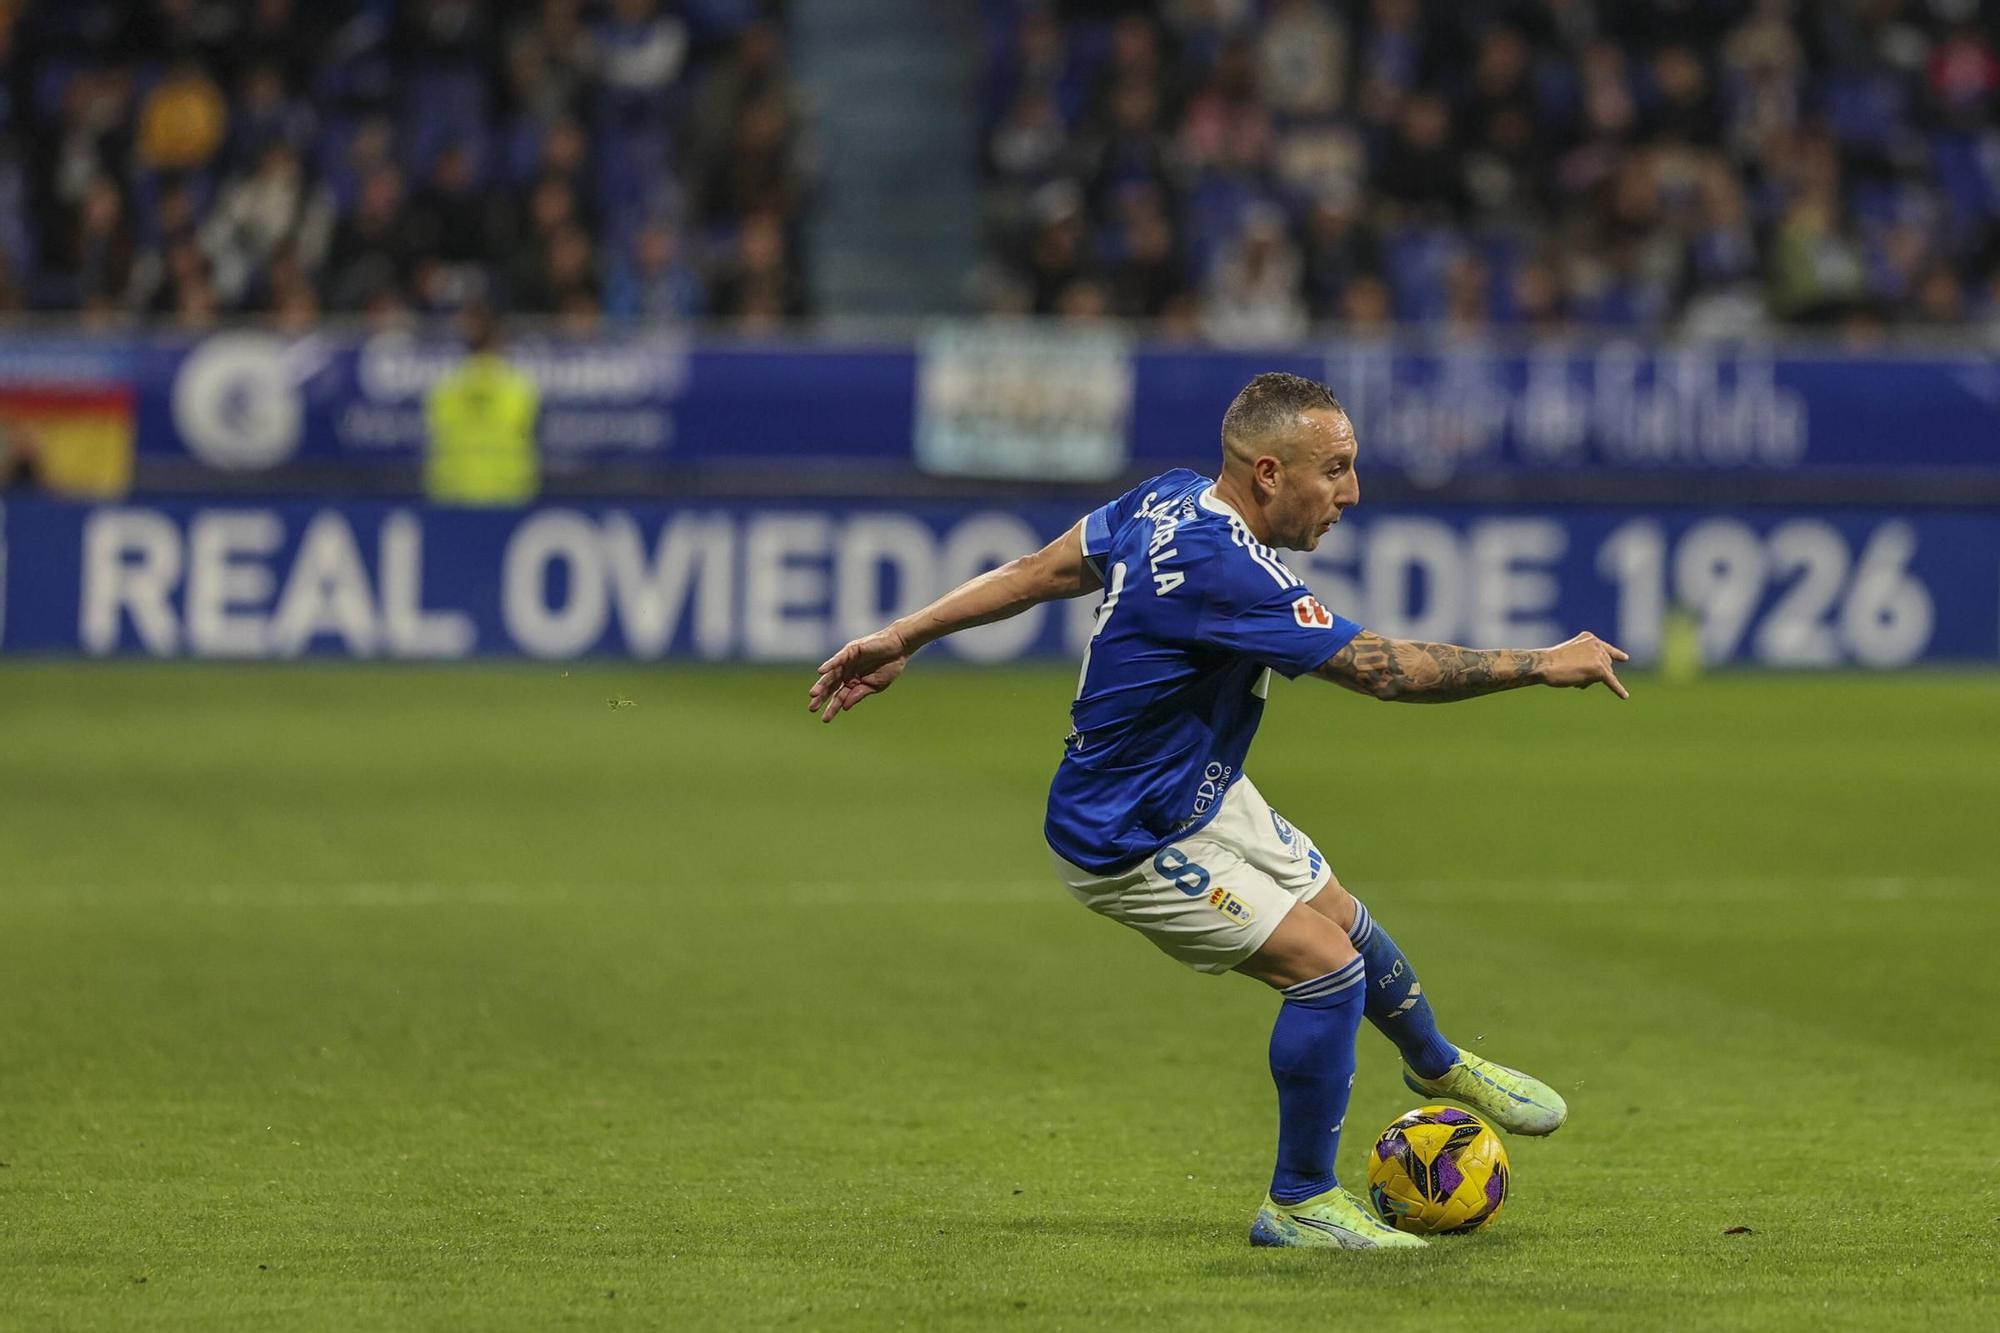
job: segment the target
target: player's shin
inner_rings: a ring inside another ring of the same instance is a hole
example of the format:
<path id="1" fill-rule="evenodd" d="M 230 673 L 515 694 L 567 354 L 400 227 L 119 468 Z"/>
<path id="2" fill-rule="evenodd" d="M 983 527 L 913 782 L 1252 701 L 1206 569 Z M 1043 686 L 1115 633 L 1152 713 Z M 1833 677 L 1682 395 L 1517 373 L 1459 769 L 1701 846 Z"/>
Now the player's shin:
<path id="1" fill-rule="evenodd" d="M 1270 1062 L 1279 1102 L 1279 1143 L 1270 1196 L 1280 1204 L 1296 1203 L 1335 1188 L 1334 1163 L 1355 1069 L 1355 1045 L 1362 1013 L 1365 967 L 1359 957 L 1339 969 L 1283 990 L 1284 1001 L 1271 1034 Z"/>
<path id="2" fill-rule="evenodd" d="M 1366 907 L 1356 898 L 1350 938 L 1366 966 L 1367 977 L 1365 1013 L 1370 1022 L 1395 1044 L 1412 1070 L 1423 1078 L 1438 1078 L 1459 1059 L 1458 1050 L 1439 1033 L 1435 1016 L 1411 965 L 1391 937 L 1373 921 Z"/>

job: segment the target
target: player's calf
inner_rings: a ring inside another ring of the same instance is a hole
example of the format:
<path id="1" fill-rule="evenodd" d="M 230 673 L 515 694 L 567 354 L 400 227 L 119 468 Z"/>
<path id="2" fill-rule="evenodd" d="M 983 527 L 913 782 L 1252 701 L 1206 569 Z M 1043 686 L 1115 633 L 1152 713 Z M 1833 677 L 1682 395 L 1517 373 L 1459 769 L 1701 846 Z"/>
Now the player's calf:
<path id="1" fill-rule="evenodd" d="M 1363 959 L 1368 975 L 1365 1017 L 1395 1044 L 1412 1070 L 1422 1077 L 1440 1077 L 1458 1058 L 1458 1049 L 1440 1033 L 1432 1007 L 1411 965 L 1392 937 L 1375 923 L 1366 906 L 1346 892 L 1335 879 L 1309 905 L 1346 930 L 1351 944 Z"/>

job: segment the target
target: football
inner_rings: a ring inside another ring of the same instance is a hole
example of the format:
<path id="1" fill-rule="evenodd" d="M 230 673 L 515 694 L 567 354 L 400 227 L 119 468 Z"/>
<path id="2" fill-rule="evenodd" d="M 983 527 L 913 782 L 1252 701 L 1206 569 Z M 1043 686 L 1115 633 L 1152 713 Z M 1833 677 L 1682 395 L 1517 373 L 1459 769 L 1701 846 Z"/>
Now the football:
<path id="1" fill-rule="evenodd" d="M 1475 1232 L 1492 1221 L 1505 1202 L 1509 1183 L 1509 1160 L 1499 1136 L 1480 1118 L 1461 1108 L 1434 1105 L 1417 1108 L 1396 1119 L 1379 1135 L 1369 1159 L 1369 1202 L 1384 1220 L 1402 1230 L 1425 1235 Z"/>

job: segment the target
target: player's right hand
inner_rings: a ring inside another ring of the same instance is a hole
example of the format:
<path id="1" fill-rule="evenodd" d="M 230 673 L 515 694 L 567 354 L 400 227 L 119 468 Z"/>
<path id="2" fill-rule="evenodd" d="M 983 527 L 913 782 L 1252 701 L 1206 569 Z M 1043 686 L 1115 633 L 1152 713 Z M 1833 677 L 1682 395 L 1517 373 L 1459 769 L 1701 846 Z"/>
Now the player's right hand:
<path id="1" fill-rule="evenodd" d="M 1586 631 L 1559 645 L 1543 650 L 1543 684 L 1583 689 L 1602 681 L 1620 699 L 1629 699 L 1629 693 L 1615 675 L 1614 663 L 1630 660 L 1626 652 Z"/>
<path id="2" fill-rule="evenodd" d="M 808 710 L 821 714 L 821 722 L 830 722 L 834 716 L 855 706 L 866 697 L 883 692 L 899 677 L 908 665 L 910 654 L 901 637 L 892 630 L 886 629 L 850 642 L 820 666 L 818 678 L 809 692 Z"/>

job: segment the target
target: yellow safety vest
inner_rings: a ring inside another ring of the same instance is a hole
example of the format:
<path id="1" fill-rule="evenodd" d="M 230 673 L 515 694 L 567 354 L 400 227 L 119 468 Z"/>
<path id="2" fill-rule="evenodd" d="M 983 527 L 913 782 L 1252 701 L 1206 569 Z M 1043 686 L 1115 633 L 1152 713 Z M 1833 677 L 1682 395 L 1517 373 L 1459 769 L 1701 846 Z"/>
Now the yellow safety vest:
<path id="1" fill-rule="evenodd" d="M 429 438 L 426 459 L 426 492 L 433 502 L 466 505 L 513 505 L 531 502 L 539 491 L 535 431 L 539 410 L 539 392 L 532 379 L 496 354 L 476 354 L 434 384 L 426 397 L 425 412 Z"/>

